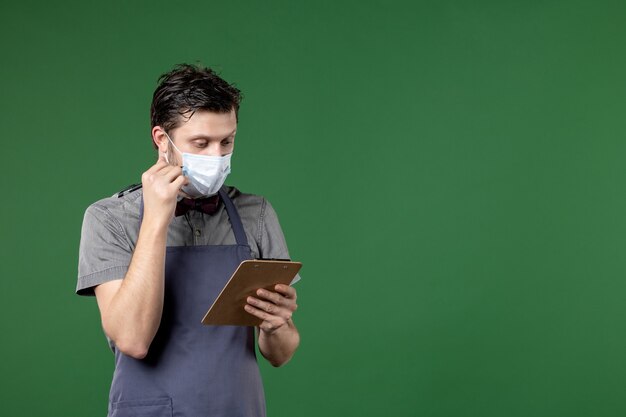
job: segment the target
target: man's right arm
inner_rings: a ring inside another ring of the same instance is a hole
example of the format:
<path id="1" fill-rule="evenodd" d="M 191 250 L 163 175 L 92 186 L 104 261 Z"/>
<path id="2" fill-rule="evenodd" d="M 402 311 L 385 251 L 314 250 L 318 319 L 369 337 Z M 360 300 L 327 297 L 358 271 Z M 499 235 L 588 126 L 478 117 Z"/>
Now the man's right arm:
<path id="1" fill-rule="evenodd" d="M 180 167 L 168 165 L 162 158 L 142 175 L 144 206 L 143 218 L 136 246 L 128 269 L 123 280 L 115 280 L 98 285 L 95 290 L 103 327 L 106 334 L 115 344 L 117 349 L 129 356 L 140 359 L 145 357 L 159 326 L 163 308 L 165 255 L 168 227 L 174 213 L 178 192 L 187 181 Z"/>

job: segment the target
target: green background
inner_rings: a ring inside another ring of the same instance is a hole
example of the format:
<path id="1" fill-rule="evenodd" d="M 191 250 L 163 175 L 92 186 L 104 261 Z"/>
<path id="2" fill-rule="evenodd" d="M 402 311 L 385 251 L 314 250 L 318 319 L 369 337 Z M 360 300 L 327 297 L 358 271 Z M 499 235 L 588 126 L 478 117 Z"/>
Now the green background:
<path id="1" fill-rule="evenodd" d="M 313 2 L 271 1 L 2 2 L 0 6 L 0 111 L 2 134 L 2 261 L 0 265 L 0 361 L 2 416 L 104 416 L 114 360 L 101 331 L 95 300 L 74 296 L 82 214 L 89 204 L 135 182 L 154 160 L 149 131 L 149 105 L 157 77 L 181 61 L 212 66 L 245 92 L 230 183 L 245 191 L 267 196 L 279 214 L 292 257 L 304 262 L 296 319 L 303 341 L 293 361 L 278 370 L 262 364 L 269 416 L 626 416 L 626 257 L 625 137 L 626 7 L 622 1 L 318 1 Z"/>

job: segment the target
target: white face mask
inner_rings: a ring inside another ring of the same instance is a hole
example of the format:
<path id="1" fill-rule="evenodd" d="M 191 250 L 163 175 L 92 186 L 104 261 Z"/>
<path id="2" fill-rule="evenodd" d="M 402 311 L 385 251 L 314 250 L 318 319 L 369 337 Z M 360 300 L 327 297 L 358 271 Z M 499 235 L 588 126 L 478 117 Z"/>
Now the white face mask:
<path id="1" fill-rule="evenodd" d="M 227 176 L 231 171 L 230 166 L 231 157 L 232 153 L 222 156 L 207 156 L 181 152 L 175 145 L 167 133 L 165 133 L 173 147 L 182 155 L 183 173 L 188 179 L 189 183 L 180 189 L 191 197 L 195 198 L 213 195 L 217 193 L 224 183 Z M 170 163 L 166 152 L 165 157 L 167 162 Z"/>

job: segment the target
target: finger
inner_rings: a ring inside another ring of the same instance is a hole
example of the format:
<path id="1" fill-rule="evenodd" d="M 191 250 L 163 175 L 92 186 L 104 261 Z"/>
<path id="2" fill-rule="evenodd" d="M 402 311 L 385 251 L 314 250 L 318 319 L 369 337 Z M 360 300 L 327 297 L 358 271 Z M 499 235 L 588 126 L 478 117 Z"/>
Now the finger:
<path id="1" fill-rule="evenodd" d="M 172 182 L 172 186 L 177 189 L 179 189 L 183 186 L 187 184 L 188 184 L 188 178 L 182 175 L 178 177 L 173 181 Z"/>
<path id="2" fill-rule="evenodd" d="M 297 297 L 297 293 L 294 287 L 287 285 L 281 284 L 277 284 L 274 288 L 277 292 L 281 293 L 284 297 L 292 299 L 296 299 Z"/>
<path id="3" fill-rule="evenodd" d="M 272 316 L 265 312 L 249 305 L 244 306 L 245 311 L 254 316 L 262 320 L 261 324 L 258 326 L 262 329 L 267 332 L 273 332 L 287 323 L 289 319 L 284 319 L 274 316 Z"/>
<path id="4" fill-rule="evenodd" d="M 284 297 L 278 293 L 274 292 L 262 288 L 255 291 L 258 296 L 275 304 L 280 304 L 284 303 Z"/>
<path id="5" fill-rule="evenodd" d="M 168 166 L 169 165 L 165 160 L 165 159 L 162 155 L 158 157 L 158 161 L 145 172 L 148 174 L 153 174 Z"/>
<path id="6" fill-rule="evenodd" d="M 274 318 L 274 316 L 272 316 L 266 312 L 260 309 L 254 307 L 248 304 L 247 303 L 244 307 L 245 311 L 254 316 L 264 321 L 267 321 Z"/>
<path id="7" fill-rule="evenodd" d="M 282 296 L 281 294 L 263 289 L 257 290 L 257 295 L 262 298 L 276 305 L 286 307 L 290 309 L 290 310 L 294 310 L 293 305 L 295 300 Z"/>
<path id="8" fill-rule="evenodd" d="M 269 302 L 263 301 L 253 297 L 248 297 L 247 302 L 251 305 L 269 315 L 282 318 L 286 320 L 290 319 L 295 309 L 292 305 L 279 306 L 279 305 Z"/>
<path id="9" fill-rule="evenodd" d="M 279 308 L 276 304 L 260 300 L 256 298 L 252 297 L 248 297 L 247 302 L 253 306 L 259 309 L 264 311 L 269 314 L 274 315 L 278 312 Z"/>
<path id="10" fill-rule="evenodd" d="M 182 168 L 175 166 L 170 166 L 166 169 L 163 169 L 161 173 L 169 182 L 173 182 L 176 179 L 181 176 L 183 176 L 182 172 Z"/>

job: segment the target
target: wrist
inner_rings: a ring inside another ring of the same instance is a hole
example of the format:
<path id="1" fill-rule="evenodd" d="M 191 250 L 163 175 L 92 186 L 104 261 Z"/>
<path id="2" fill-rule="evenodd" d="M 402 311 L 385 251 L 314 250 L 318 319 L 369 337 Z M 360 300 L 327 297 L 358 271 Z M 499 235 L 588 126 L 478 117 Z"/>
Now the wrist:
<path id="1" fill-rule="evenodd" d="M 149 234 L 153 237 L 157 236 L 162 235 L 166 236 L 169 226 L 171 219 L 166 219 L 155 217 L 149 215 L 145 215 L 142 220 L 140 230 L 140 234 Z"/>

